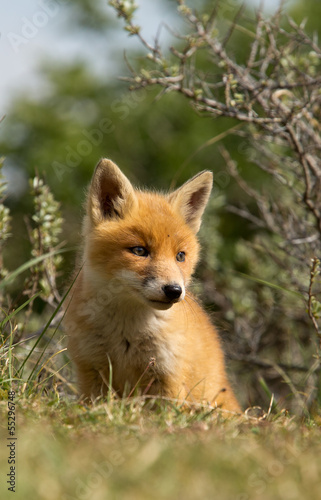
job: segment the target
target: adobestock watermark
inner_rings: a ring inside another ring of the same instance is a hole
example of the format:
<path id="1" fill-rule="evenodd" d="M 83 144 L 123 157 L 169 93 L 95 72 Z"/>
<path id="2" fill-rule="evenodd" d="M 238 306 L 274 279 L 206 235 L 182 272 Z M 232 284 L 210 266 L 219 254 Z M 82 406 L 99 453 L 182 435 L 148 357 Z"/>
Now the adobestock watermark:
<path id="1" fill-rule="evenodd" d="M 131 435 L 123 437 L 122 449 L 126 449 L 126 456 L 124 452 L 117 449 L 110 452 L 105 460 L 101 462 L 93 461 L 91 471 L 82 477 L 78 477 L 75 479 L 74 492 L 72 495 L 65 494 L 62 496 L 62 500 L 92 500 L 95 490 L 102 488 L 106 489 L 106 482 L 117 469 L 125 463 L 128 452 L 131 456 L 138 450 L 139 444 L 138 439 Z"/>
<path id="2" fill-rule="evenodd" d="M 112 278 L 108 280 L 108 287 L 103 288 L 93 297 L 80 302 L 77 308 L 77 313 L 84 321 L 91 322 L 95 321 L 110 305 L 112 301 L 113 301 L 123 294 L 128 288 L 123 282 L 116 278 Z"/>
<path id="3" fill-rule="evenodd" d="M 81 130 L 81 138 L 75 146 L 66 145 L 64 148 L 65 152 L 65 156 L 63 160 L 55 160 L 50 164 L 59 181 L 62 182 L 66 172 L 69 172 L 80 165 L 83 159 L 91 154 L 94 148 L 100 146 L 106 136 L 113 133 L 116 129 L 115 120 L 110 118 L 102 118 L 95 127 Z M 132 110 L 136 109 L 146 98 L 149 92 L 145 89 L 141 89 L 134 92 L 128 92 L 124 93 L 118 98 L 113 100 L 110 105 L 111 114 L 117 115 L 117 119 L 121 121 L 125 120 L 130 114 Z"/>
<path id="4" fill-rule="evenodd" d="M 224 190 L 228 187 L 230 183 L 232 178 L 236 178 L 227 170 L 225 169 L 217 172 L 213 169 L 214 173 L 212 196 L 217 196 Z M 237 147 L 237 153 L 241 155 L 244 159 L 244 163 L 251 163 L 255 164 L 259 159 L 259 152 L 250 144 L 246 141 L 242 141 Z M 233 158 L 233 163 L 236 170 L 238 177 L 242 174 L 243 169 L 242 165 L 237 161 Z"/>
<path id="5" fill-rule="evenodd" d="M 274 485 L 278 478 L 284 476 L 291 466 L 295 464 L 299 456 L 299 452 L 293 445 L 288 443 L 286 446 L 285 452 L 283 457 L 279 459 L 273 459 L 268 461 L 266 465 L 260 465 L 257 471 L 249 475 L 247 485 L 250 491 L 249 493 L 244 492 L 237 495 L 236 500 L 249 500 L 253 498 L 253 492 L 256 498 L 260 498 L 263 495 L 265 499 L 268 491 Z M 277 487 L 281 495 L 284 500 L 294 500 L 299 498 L 299 493 L 294 482 L 291 482 L 291 488 L 288 487 L 290 483 L 282 481 L 281 480 Z"/>
<path id="6" fill-rule="evenodd" d="M 219 195 L 222 190 L 226 189 L 229 184 L 231 179 L 231 175 L 226 171 L 222 170 L 214 174 L 213 185 L 212 192 L 212 196 L 215 197 Z"/>
<path id="7" fill-rule="evenodd" d="M 230 13 L 234 11 L 234 12 L 238 9 L 239 9 L 242 2 L 239 1 L 241 0 L 227 0 L 223 2 L 219 2 L 218 16 L 220 17 Z"/>
<path id="8" fill-rule="evenodd" d="M 21 28 L 18 33 L 11 31 L 7 33 L 8 40 L 15 53 L 19 52 L 20 48 L 26 45 L 38 35 L 39 31 L 43 30 L 54 17 L 56 17 L 60 10 L 62 5 L 66 4 L 70 0 L 39 0 L 38 4 L 38 8 L 30 17 L 21 17 Z"/>
<path id="9" fill-rule="evenodd" d="M 75 147 L 71 147 L 70 145 L 65 146 L 66 155 L 63 162 L 54 160 L 51 165 L 59 181 L 62 181 L 65 173 L 79 166 L 83 158 L 86 157 L 92 153 L 93 149 L 101 144 L 105 136 L 114 132 L 115 126 L 110 118 L 102 118 L 96 127 L 89 129 L 84 129 L 81 133 L 83 138 L 79 141 Z"/>

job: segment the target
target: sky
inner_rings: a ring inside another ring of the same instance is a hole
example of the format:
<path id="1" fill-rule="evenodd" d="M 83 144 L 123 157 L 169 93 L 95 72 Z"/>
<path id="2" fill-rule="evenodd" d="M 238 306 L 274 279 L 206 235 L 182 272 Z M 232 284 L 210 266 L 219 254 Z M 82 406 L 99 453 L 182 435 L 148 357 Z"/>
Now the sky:
<path id="1" fill-rule="evenodd" d="M 63 4 L 69 0 L 13 0 L 0 2 L 0 62 L 1 68 L 0 91 L 0 117 L 9 112 L 11 101 L 16 94 L 24 91 L 37 94 L 41 88 L 39 75 L 37 70 L 40 59 L 54 59 L 62 62 L 75 59 L 79 57 L 85 57 L 91 60 L 94 70 L 106 69 L 106 51 L 99 51 L 99 47 L 95 48 L 95 59 L 92 59 L 94 39 L 87 36 L 80 38 L 74 33 L 68 34 L 66 14 L 66 10 Z M 148 39 L 152 39 L 161 21 L 171 25 L 172 18 L 167 6 L 167 2 L 163 0 L 135 0 L 139 7 L 137 14 L 138 21 L 143 27 L 144 36 Z M 118 49 L 125 48 L 127 43 L 132 43 L 120 29 L 113 39 L 113 50 L 117 44 Z M 273 10 L 279 5 L 279 0 L 266 0 L 269 9 Z M 260 0 L 247 0 L 256 7 L 260 2 Z M 116 16 L 111 7 L 107 6 L 111 16 Z M 108 0 L 101 0 L 106 4 Z"/>
<path id="2" fill-rule="evenodd" d="M 1 66 L 0 93 L 0 115 L 6 113 L 10 106 L 10 101 L 15 94 L 27 88 L 32 92 L 37 92 L 39 88 L 39 77 L 37 70 L 40 59 L 53 58 L 62 62 L 75 59 L 78 57 L 92 59 L 95 52 L 95 59 L 92 63 L 94 68 L 98 69 L 103 62 L 99 58 L 106 54 L 106 47 L 99 54 L 99 47 L 93 51 L 94 38 L 88 33 L 80 39 L 74 31 L 68 36 L 66 10 L 63 4 L 69 0 L 14 0 L 10 2 L 0 2 L 0 62 Z M 144 29 L 146 36 L 150 36 L 155 32 L 160 21 L 169 21 L 169 16 L 166 10 L 166 2 L 145 0 L 138 0 L 139 9 L 138 16 L 145 25 Z M 114 47 L 121 48 L 119 44 L 126 45 L 128 38 L 119 28 L 119 33 L 113 39 Z M 116 18 L 115 12 L 107 5 L 106 9 L 110 12 L 111 17 Z M 107 4 L 107 0 L 103 2 Z"/>

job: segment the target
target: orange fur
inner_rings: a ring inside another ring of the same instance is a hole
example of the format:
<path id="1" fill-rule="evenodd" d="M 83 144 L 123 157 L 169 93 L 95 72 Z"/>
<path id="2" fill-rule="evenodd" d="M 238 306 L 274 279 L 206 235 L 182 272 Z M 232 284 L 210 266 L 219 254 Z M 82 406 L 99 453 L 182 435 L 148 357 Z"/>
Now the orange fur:
<path id="1" fill-rule="evenodd" d="M 212 173 L 203 171 L 171 194 L 136 191 L 116 165 L 105 159 L 98 164 L 89 189 L 87 200 L 87 211 L 83 226 L 84 250 L 81 268 L 71 292 L 65 318 L 65 324 L 69 339 L 68 349 L 77 368 L 80 391 L 87 399 L 106 394 L 111 374 L 113 388 L 119 395 L 131 393 L 139 384 L 140 392 L 199 403 L 207 402 L 235 412 L 240 409 L 226 376 L 223 354 L 217 334 L 206 314 L 186 289 L 198 260 L 199 246 L 196 236 L 212 185 Z"/>

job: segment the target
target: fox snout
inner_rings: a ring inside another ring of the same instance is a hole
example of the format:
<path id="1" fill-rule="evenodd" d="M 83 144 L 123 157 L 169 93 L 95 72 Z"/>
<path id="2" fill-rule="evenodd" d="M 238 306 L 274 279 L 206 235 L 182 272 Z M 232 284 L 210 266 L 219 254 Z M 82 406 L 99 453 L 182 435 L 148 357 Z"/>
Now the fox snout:
<path id="1" fill-rule="evenodd" d="M 145 298 L 153 308 L 160 309 L 168 309 L 174 304 L 184 299 L 185 295 L 185 287 L 183 283 L 179 284 L 180 283 L 174 281 L 165 283 L 165 284 L 156 278 L 151 279 L 144 283 L 142 293 Z"/>
<path id="2" fill-rule="evenodd" d="M 165 295 L 169 300 L 176 303 L 182 294 L 182 289 L 180 285 L 176 284 L 170 284 L 168 285 L 164 285 L 162 288 L 163 291 Z"/>
<path id="3" fill-rule="evenodd" d="M 158 309 L 168 309 L 174 304 L 184 299 L 185 294 L 185 290 L 177 283 L 172 283 L 161 286 L 162 293 L 162 297 L 158 300 L 151 300 L 152 306 Z"/>
<path id="4" fill-rule="evenodd" d="M 185 296 L 185 284 L 184 280 L 166 278 L 153 275 L 146 276 L 143 278 L 137 273 L 123 269 L 117 273 L 116 279 L 119 279 L 119 286 L 115 290 L 114 281 L 113 279 L 113 292 L 119 297 L 126 295 L 126 291 L 130 293 L 131 300 L 149 304 L 152 308 L 159 309 L 168 309 L 174 304 L 184 300 Z"/>

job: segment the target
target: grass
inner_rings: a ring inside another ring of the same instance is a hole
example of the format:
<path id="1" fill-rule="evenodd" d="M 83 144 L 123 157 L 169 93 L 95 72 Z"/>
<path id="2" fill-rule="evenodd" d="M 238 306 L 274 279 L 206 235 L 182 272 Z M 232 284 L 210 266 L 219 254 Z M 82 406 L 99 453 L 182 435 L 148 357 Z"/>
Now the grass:
<path id="1" fill-rule="evenodd" d="M 321 410 L 301 418 L 279 410 L 271 404 L 266 412 L 253 408 L 239 416 L 206 407 L 185 409 L 173 401 L 145 400 L 139 397 L 116 399 L 111 392 L 106 398 L 90 406 L 79 402 L 64 345 L 64 341 L 59 329 L 50 327 L 50 320 L 45 320 L 43 329 L 39 329 L 30 317 L 30 331 L 41 331 L 37 337 L 29 340 L 15 341 L 13 319 L 17 324 L 23 312 L 22 308 L 2 321 L 3 341 L 0 350 L 1 358 L 0 385 L 0 498 L 55 500 L 103 500 L 107 499 L 144 500 L 156 499 L 217 500 L 307 500 L 320 498 L 321 457 Z M 16 486 L 14 496 L 8 489 L 10 438 L 8 431 L 8 391 L 15 389 L 16 442 L 15 447 Z"/>
<path id="2" fill-rule="evenodd" d="M 52 500 L 91 499 L 95 500 L 116 499 L 216 499 L 223 500 L 274 499 L 287 500 L 320 498 L 321 454 L 321 429 L 316 420 L 303 423 L 293 417 L 278 415 L 261 418 L 246 416 L 228 418 L 218 411 L 182 411 L 171 405 L 162 405 L 151 410 L 138 398 L 130 400 L 102 402 L 90 407 L 75 402 L 60 401 L 53 392 L 45 396 L 35 395 L 29 398 L 19 397 L 16 404 L 18 445 L 17 486 L 14 498 Z M 4 484 L 4 473 L 8 468 L 6 442 L 7 433 L 4 425 L 1 431 L 0 459 L 2 475 L 1 498 L 10 498 Z M 1 401 L 1 423 L 6 423 L 7 406 L 6 401 Z"/>

